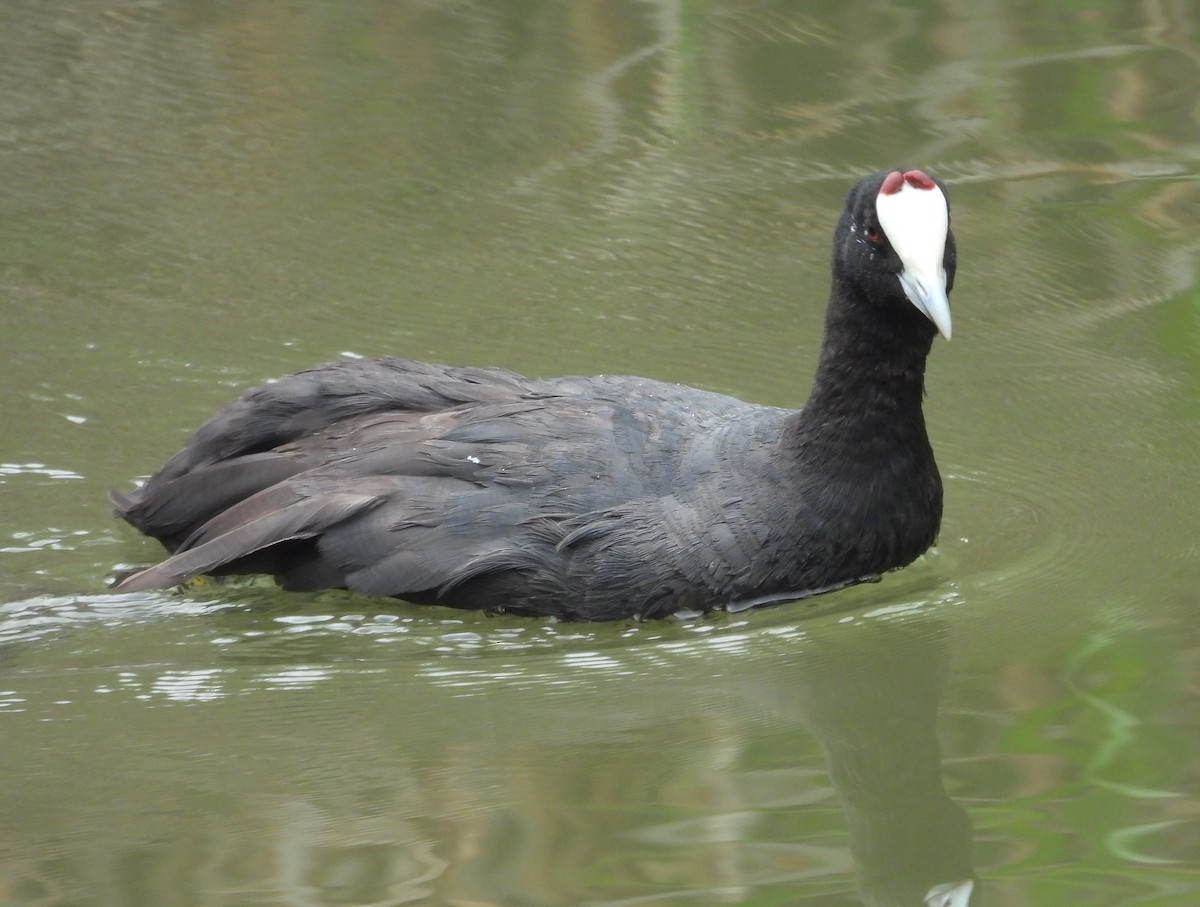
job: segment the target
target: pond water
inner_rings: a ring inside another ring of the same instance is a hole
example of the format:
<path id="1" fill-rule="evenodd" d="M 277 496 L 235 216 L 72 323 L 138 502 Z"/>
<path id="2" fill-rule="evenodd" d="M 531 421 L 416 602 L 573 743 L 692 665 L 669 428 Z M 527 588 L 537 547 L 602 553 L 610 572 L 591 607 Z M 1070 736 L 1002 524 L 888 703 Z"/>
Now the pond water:
<path id="1" fill-rule="evenodd" d="M 0 905 L 462 904 L 921 904 L 934 886 L 974 879 L 972 904 L 1184 907 L 1200 903 L 1200 15 L 1196 4 L 650 2 L 72 2 L 7 2 L 0 11 L 0 867 Z M 812 373 L 827 289 L 829 236 L 848 187 L 861 174 L 892 165 L 925 167 L 950 183 L 959 251 L 954 343 L 937 342 L 929 367 L 927 418 L 948 491 L 939 547 L 883 582 L 747 615 L 598 626 L 476 615 L 336 593 L 295 596 L 255 580 L 121 596 L 106 587 L 116 570 L 156 560 L 158 548 L 112 518 L 104 494 L 154 470 L 202 419 L 246 385 L 346 354 L 506 366 L 528 374 L 637 373 L 787 406 L 802 403 Z"/>

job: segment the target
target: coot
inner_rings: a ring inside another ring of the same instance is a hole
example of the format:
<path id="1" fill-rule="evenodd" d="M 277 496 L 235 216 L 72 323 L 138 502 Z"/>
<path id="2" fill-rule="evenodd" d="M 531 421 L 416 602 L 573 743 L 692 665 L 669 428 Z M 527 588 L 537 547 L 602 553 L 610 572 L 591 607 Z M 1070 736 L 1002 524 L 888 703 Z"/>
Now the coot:
<path id="1" fill-rule="evenodd" d="M 800 411 L 753 405 L 734 398 L 636 377 L 602 376 L 534 380 L 500 369 L 454 367 L 394 359 L 343 361 L 310 369 L 253 389 L 218 412 L 141 489 L 110 495 L 119 516 L 164 544 L 172 556 L 121 581 L 123 591 L 167 587 L 199 574 L 270 573 L 287 590 L 342 588 L 417 602 L 581 620 L 601 620 L 747 607 L 803 597 L 870 578 L 912 562 L 936 540 L 942 509 L 942 488 L 921 412 L 925 364 L 935 333 L 952 334 L 947 294 L 954 280 L 956 254 L 944 184 L 919 170 L 890 170 L 865 178 L 852 189 L 834 234 L 831 289 L 820 358 L 810 396 Z"/>

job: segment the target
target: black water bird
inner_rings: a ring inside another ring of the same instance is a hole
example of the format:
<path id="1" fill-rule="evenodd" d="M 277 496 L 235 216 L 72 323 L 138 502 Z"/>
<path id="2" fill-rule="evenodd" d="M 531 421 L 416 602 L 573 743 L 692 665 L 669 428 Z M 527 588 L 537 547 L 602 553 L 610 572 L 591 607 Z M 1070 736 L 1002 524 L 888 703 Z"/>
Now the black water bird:
<path id="1" fill-rule="evenodd" d="M 800 411 L 753 405 L 730 397 L 636 377 L 602 376 L 533 380 L 499 369 L 451 367 L 396 359 L 345 361 L 317 367 L 253 389 L 212 416 L 142 488 L 110 495 L 118 515 L 168 548 L 171 557 L 118 583 L 124 591 L 166 587 L 200 574 L 269 573 L 288 590 L 339 588 L 461 608 L 598 620 L 747 607 L 793 599 L 867 579 L 911 562 L 935 543 L 942 511 L 942 487 L 921 412 L 926 358 L 936 333 L 951 336 L 948 294 L 954 279 L 956 254 L 944 185 L 920 170 L 892 170 L 866 177 L 852 189 L 834 234 L 831 287 L 822 348 L 810 396 Z"/>

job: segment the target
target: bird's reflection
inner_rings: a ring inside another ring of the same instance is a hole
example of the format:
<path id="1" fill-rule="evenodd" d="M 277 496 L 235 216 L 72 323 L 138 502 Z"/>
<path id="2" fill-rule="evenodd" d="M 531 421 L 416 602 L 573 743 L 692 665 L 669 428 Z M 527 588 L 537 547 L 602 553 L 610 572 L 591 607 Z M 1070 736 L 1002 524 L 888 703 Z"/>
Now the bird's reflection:
<path id="1" fill-rule="evenodd" d="M 969 819 L 945 792 L 937 733 L 938 702 L 949 650 L 937 624 L 871 622 L 759 629 L 700 622 L 701 634 L 620 646 L 614 637 L 562 638 L 551 648 L 483 659 L 459 653 L 356 664 L 364 638 L 348 620 L 327 622 L 328 632 L 247 636 L 245 649 L 193 676 L 152 666 L 132 671 L 88 702 L 95 727 L 121 727 L 121 736 L 92 734 L 87 773 L 73 772 L 70 746 L 44 747 L 41 758 L 56 778 L 56 812 L 14 790 L 31 833 L 14 877 L 70 887 L 102 865 L 130 903 L 169 903 L 182 878 L 197 889 L 196 904 L 224 903 L 218 892 L 251 889 L 285 903 L 607 904 L 748 903 L 764 896 L 847 904 L 850 872 L 867 907 L 980 907 Z M 79 726 L 51 723 L 40 729 L 74 740 Z M 223 640 L 235 639 L 244 616 L 228 613 Z M 499 624 L 480 622 L 473 646 Z M 50 689 L 54 701 L 69 699 L 69 691 Z"/>
<path id="2" fill-rule="evenodd" d="M 702 895 L 747 898 L 761 886 L 814 884 L 846 872 L 845 852 L 822 843 L 839 836 L 828 825 L 828 805 L 836 799 L 845 817 L 850 859 L 862 902 L 869 907 L 980 907 L 982 892 L 972 864 L 972 829 L 968 816 L 946 793 L 937 731 L 939 698 L 950 654 L 940 624 L 863 621 L 804 631 L 802 644 L 772 662 L 757 648 L 748 663 L 732 651 L 707 651 L 715 683 L 710 689 L 683 688 L 652 675 L 626 689 L 620 703 L 607 700 L 589 714 L 588 696 L 564 711 L 555 743 L 547 746 L 544 727 L 535 743 L 499 753 L 493 745 L 458 753 L 463 776 L 478 772 L 478 759 L 490 760 L 487 776 L 508 787 L 507 805 L 472 824 L 449 861 L 444 881 L 459 898 L 499 904 L 527 892 L 531 880 L 559 879 L 556 896 L 609 907 L 642 902 L 632 889 L 615 898 L 577 883 L 601 865 L 621 863 L 627 873 L 653 877 L 663 899 Z M 748 751 L 782 729 L 792 741 L 806 732 L 818 741 L 836 798 L 829 797 L 817 762 L 766 772 L 748 767 Z M 804 841 L 763 828 L 786 813 Z M 666 812 L 672 819 L 646 819 Z"/>
<path id="3" fill-rule="evenodd" d="M 873 907 L 976 907 L 982 902 L 972 863 L 972 828 L 966 813 L 950 799 L 943 784 L 937 725 L 939 694 L 949 655 L 943 637 L 927 624 L 912 629 L 901 624 L 878 623 L 855 626 L 855 631 L 811 636 L 812 645 L 795 664 L 803 721 L 821 743 L 833 784 L 842 801 L 849 828 L 851 852 L 864 902 Z"/>

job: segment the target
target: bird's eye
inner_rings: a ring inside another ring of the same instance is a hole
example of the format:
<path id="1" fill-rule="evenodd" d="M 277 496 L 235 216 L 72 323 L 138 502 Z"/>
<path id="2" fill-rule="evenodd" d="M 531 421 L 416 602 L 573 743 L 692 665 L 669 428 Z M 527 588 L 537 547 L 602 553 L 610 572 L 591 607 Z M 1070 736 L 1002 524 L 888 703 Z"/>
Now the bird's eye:
<path id="1" fill-rule="evenodd" d="M 880 235 L 878 230 L 872 227 L 866 227 L 864 230 L 867 239 L 873 243 L 876 243 L 880 241 Z"/>

